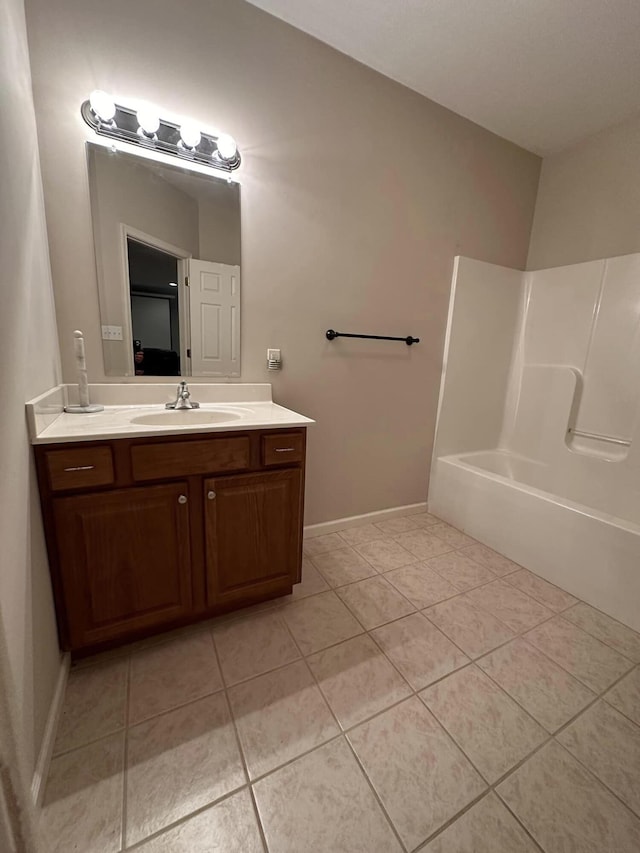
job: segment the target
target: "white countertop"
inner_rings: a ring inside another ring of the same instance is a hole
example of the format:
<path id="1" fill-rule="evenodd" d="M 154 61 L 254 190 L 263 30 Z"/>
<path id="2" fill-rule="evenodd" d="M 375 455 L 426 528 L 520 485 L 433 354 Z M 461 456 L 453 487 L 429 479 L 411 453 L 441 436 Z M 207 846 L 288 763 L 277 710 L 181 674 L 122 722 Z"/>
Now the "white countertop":
<path id="1" fill-rule="evenodd" d="M 205 401 L 196 410 L 166 410 L 163 401 L 151 404 L 145 400 L 143 405 L 105 405 L 104 410 L 96 413 L 72 414 L 63 412 L 63 400 L 70 398 L 64 385 L 26 404 L 32 444 L 43 444 L 102 440 L 120 438 L 201 433 L 206 434 L 219 432 L 304 427 L 316 423 L 311 419 L 264 398 L 271 394 L 265 392 L 265 386 L 236 386 L 237 392 L 231 395 L 229 386 L 221 386 L 220 394 L 216 394 L 216 386 L 194 385 L 191 389 L 194 399 L 198 393 Z M 135 423 L 139 418 L 150 418 L 161 421 L 157 424 Z M 119 396 L 113 384 L 108 396 L 110 401 Z M 262 399 L 234 400 L 228 398 L 243 396 L 243 390 L 246 396 Z M 99 402 L 100 391 L 92 395 L 92 402 Z M 211 423 L 201 423 L 208 416 L 217 420 Z M 128 388 L 125 393 L 127 402 L 132 398 Z M 217 396 L 223 397 L 224 402 L 213 402 Z"/>

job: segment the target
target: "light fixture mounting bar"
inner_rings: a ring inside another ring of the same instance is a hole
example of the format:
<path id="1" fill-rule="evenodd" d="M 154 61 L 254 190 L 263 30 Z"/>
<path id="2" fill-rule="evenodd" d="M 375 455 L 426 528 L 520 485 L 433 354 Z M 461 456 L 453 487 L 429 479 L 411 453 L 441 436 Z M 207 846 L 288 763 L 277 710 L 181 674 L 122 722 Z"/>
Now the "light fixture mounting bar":
<path id="1" fill-rule="evenodd" d="M 132 144 L 147 149 L 175 156 L 181 160 L 220 170 L 231 172 L 238 168 L 241 162 L 240 154 L 237 150 L 233 157 L 225 159 L 218 150 L 218 138 L 202 131 L 199 143 L 191 149 L 182 142 L 179 124 L 161 118 L 159 126 L 155 133 L 149 135 L 140 129 L 137 110 L 115 103 L 115 116 L 108 121 L 102 119 L 92 108 L 89 99 L 81 105 L 81 114 L 84 120 L 97 134 Z"/>

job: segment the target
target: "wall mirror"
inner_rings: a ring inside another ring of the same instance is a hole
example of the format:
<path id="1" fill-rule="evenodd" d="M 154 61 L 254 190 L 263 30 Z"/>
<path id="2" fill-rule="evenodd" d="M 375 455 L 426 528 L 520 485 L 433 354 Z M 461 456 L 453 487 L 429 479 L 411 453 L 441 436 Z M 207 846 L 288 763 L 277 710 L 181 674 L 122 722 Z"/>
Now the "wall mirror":
<path id="1" fill-rule="evenodd" d="M 240 184 L 87 142 L 88 167 L 105 370 L 107 376 L 196 376 L 219 377 L 240 376 Z"/>

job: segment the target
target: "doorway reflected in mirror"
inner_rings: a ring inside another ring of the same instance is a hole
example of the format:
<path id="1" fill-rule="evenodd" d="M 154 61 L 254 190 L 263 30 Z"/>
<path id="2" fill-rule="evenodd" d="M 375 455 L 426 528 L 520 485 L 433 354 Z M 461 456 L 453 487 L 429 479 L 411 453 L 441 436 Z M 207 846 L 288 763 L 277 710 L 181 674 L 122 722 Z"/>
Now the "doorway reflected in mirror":
<path id="1" fill-rule="evenodd" d="M 178 277 L 178 258 L 165 252 L 127 237 L 127 248 L 135 375 L 176 376 L 181 375 L 180 318 L 181 310 Z"/>

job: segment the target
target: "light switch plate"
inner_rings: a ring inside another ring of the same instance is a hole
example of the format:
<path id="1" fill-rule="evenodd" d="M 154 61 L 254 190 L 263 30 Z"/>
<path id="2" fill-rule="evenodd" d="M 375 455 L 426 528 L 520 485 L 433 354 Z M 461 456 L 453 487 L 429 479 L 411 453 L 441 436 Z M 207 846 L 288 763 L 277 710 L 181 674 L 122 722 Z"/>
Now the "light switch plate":
<path id="1" fill-rule="evenodd" d="M 123 341 L 123 333 L 122 326 L 112 325 L 102 325 L 102 340 Z"/>

